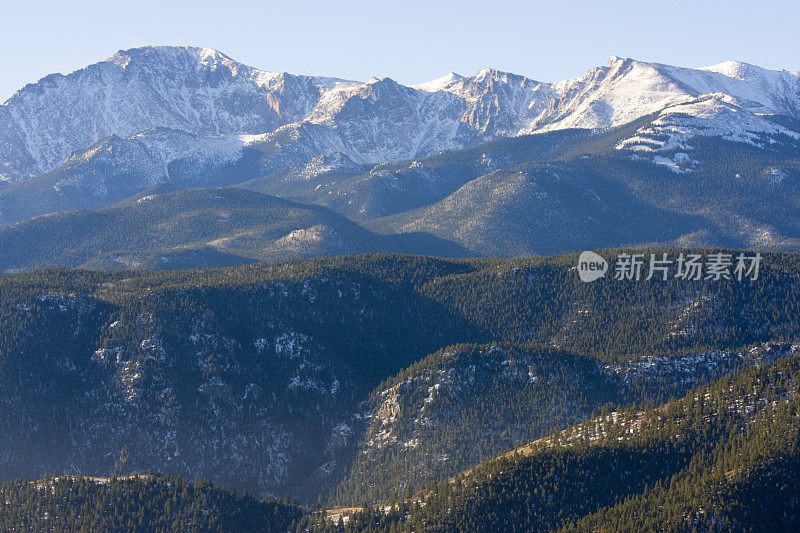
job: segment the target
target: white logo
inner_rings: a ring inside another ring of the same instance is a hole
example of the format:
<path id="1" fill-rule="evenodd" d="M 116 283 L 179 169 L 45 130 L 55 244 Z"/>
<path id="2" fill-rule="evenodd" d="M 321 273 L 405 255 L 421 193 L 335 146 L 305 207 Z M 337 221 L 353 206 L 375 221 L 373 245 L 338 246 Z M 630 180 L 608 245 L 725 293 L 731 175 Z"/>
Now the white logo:
<path id="1" fill-rule="evenodd" d="M 609 268 L 607 261 L 599 255 L 591 251 L 583 251 L 578 258 L 578 271 L 580 278 L 583 282 L 591 282 L 605 276 L 605 275 Z"/>
<path id="2" fill-rule="evenodd" d="M 617 255 L 613 270 L 613 279 L 634 281 L 658 279 L 665 281 L 672 279 L 700 281 L 756 281 L 759 277 L 762 254 L 757 252 L 750 256 L 742 252 L 737 254 L 720 252 L 702 254 L 680 252 L 675 260 L 667 253 L 649 254 L 649 263 L 645 253 L 623 253 Z M 591 282 L 604 277 L 609 269 L 609 264 L 602 256 L 590 251 L 584 251 L 579 255 L 577 269 L 582 282 Z"/>

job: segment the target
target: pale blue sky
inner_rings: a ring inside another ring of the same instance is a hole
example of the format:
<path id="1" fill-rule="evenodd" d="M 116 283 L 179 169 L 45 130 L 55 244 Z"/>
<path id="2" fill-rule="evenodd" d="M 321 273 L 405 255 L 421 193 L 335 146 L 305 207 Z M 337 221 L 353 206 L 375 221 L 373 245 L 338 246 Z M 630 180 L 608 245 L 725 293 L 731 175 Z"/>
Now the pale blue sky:
<path id="1" fill-rule="evenodd" d="M 561 1 L 409 1 L 400 2 L 298 1 L 267 2 L 226 0 L 204 1 L 76 1 L 65 2 L 0 0 L 0 102 L 23 85 L 53 72 L 66 73 L 109 56 L 117 50 L 148 44 L 189 44 L 219 49 L 238 61 L 266 70 L 335 76 L 359 80 L 387 76 L 408 84 L 426 81 L 452 71 L 467 75 L 483 67 L 495 67 L 546 82 L 574 77 L 616 55 L 685 66 L 705 66 L 733 58 L 766 67 L 800 71 L 800 2 L 674 1 L 577 2 Z"/>

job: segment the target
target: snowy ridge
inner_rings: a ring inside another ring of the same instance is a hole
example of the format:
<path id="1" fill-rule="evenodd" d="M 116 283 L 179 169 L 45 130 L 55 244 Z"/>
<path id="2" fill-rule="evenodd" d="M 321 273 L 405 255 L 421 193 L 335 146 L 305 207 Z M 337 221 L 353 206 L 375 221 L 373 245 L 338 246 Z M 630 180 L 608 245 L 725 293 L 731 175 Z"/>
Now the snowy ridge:
<path id="1" fill-rule="evenodd" d="M 671 106 L 661 111 L 656 119 L 646 126 L 637 130 L 635 135 L 620 142 L 616 148 L 630 150 L 638 154 L 651 154 L 653 162 L 667 166 L 677 173 L 688 172 L 691 161 L 685 152 L 694 150 L 689 141 L 696 136 L 718 137 L 728 140 L 763 147 L 767 144 L 776 142 L 774 137 L 783 135 L 800 141 L 800 133 L 788 129 L 736 105 L 734 97 L 721 93 L 702 96 L 692 101 Z M 672 159 L 657 154 L 682 149 Z"/>
<path id="2" fill-rule="evenodd" d="M 130 138 L 143 144 L 152 156 L 164 164 L 165 174 L 167 173 L 166 167 L 170 162 L 181 159 L 192 159 L 206 162 L 211 161 L 220 164 L 235 160 L 246 146 L 258 142 L 263 137 L 259 135 L 245 135 L 237 134 L 214 137 L 202 137 L 184 132 L 180 130 L 172 130 L 165 128 L 154 128 L 156 129 L 134 135 Z"/>
<path id="3" fill-rule="evenodd" d="M 316 103 L 323 87 L 335 86 L 338 81 L 265 72 L 242 65 L 213 50 L 187 47 L 147 47 L 119 52 L 107 60 L 67 75 L 51 75 L 20 90 L 0 107 L 0 158 L 2 169 L 0 179 L 17 180 L 48 171 L 63 162 L 70 153 L 83 149 L 111 134 L 126 137 L 161 126 L 203 135 L 256 134 L 271 131 L 284 124 L 299 120 L 306 116 Z"/>
<path id="4" fill-rule="evenodd" d="M 211 167 L 236 160 L 247 146 L 261 141 L 263 137 L 259 135 L 244 135 L 200 136 L 177 129 L 158 127 L 123 138 L 113 135 L 82 152 L 75 152 L 68 157 L 63 167 L 65 170 L 103 158 L 116 166 L 127 165 L 132 169 L 142 166 L 149 167 L 153 178 L 151 185 L 165 180 L 169 176 L 168 165 L 176 160 L 191 160 L 199 165 Z M 124 155 L 119 147 L 123 146 L 127 149 Z"/>
<path id="5" fill-rule="evenodd" d="M 700 94 L 721 92 L 734 98 L 736 104 L 753 112 L 765 114 L 780 114 L 797 116 L 800 109 L 800 89 L 797 73 L 790 73 L 786 71 L 772 71 L 737 61 L 727 61 L 719 64 L 698 69 L 691 69 L 659 65 L 658 67 Z"/>
<path id="6" fill-rule="evenodd" d="M 423 83 L 413 85 L 412 88 L 423 90 L 427 92 L 436 92 L 444 89 L 450 85 L 464 78 L 464 77 L 454 72 L 450 72 L 442 77 Z"/>
<path id="7" fill-rule="evenodd" d="M 628 59 L 611 58 L 607 66 L 594 69 L 579 78 L 554 84 L 553 89 L 557 96 L 552 112 L 530 128 L 529 133 L 541 128 L 548 130 L 568 128 L 606 128 L 620 125 L 658 111 L 676 103 L 687 101 L 690 97 L 673 81 L 660 74 L 652 65 Z"/>
<path id="8" fill-rule="evenodd" d="M 340 154 L 359 164 L 410 159 L 475 145 L 495 138 L 569 128 L 602 129 L 621 125 L 657 113 L 656 122 L 618 147 L 642 152 L 659 133 L 671 132 L 661 149 L 682 145 L 693 135 L 717 135 L 727 139 L 758 144 L 767 136 L 793 133 L 760 115 L 785 115 L 800 119 L 800 75 L 785 71 L 772 71 L 732 60 L 698 70 L 612 57 L 606 65 L 591 70 L 581 77 L 551 84 L 492 69 L 482 69 L 469 78 L 452 73 L 434 80 L 408 87 L 386 78 L 362 82 L 270 72 L 244 65 L 213 49 L 186 47 L 147 47 L 118 52 L 110 58 L 67 75 L 53 74 L 25 87 L 0 106 L 0 181 L 21 181 L 55 169 L 70 156 L 113 134 L 126 138 L 161 127 L 197 136 L 196 142 L 177 134 L 157 140 L 148 135 L 151 148 L 161 154 L 163 166 L 176 154 L 226 158 L 238 152 L 236 146 L 254 142 L 255 138 L 287 128 L 303 145 L 297 150 L 309 156 Z"/>

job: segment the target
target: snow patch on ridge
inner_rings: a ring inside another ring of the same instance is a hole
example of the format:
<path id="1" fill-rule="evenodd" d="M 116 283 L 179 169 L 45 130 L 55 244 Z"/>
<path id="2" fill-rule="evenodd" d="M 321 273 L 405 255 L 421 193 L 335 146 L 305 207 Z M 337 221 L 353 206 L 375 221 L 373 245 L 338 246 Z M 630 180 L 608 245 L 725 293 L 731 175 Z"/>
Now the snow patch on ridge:
<path id="1" fill-rule="evenodd" d="M 788 129 L 736 105 L 733 98 L 720 92 L 703 96 L 690 102 L 673 105 L 664 109 L 654 121 L 639 130 L 632 136 L 618 143 L 616 149 L 626 149 L 641 153 L 653 153 L 674 150 L 692 150 L 687 141 L 696 136 L 711 136 L 762 147 L 767 143 L 774 142 L 771 137 L 778 135 L 785 135 L 796 140 L 800 140 L 800 133 Z"/>

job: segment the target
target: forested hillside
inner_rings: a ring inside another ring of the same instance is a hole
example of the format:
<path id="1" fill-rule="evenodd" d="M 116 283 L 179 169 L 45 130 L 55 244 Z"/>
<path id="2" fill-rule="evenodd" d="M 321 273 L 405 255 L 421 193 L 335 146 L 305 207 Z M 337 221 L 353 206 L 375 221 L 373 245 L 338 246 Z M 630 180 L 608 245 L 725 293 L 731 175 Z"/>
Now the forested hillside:
<path id="1" fill-rule="evenodd" d="M 46 270 L 0 277 L 0 404 L 5 414 L 0 420 L 1 478 L 39 478 L 49 473 L 107 475 L 150 470 L 194 479 L 204 477 L 218 485 L 259 495 L 288 493 L 308 504 L 317 500 L 352 504 L 418 489 L 519 444 L 566 427 L 608 407 L 634 402 L 660 402 L 725 374 L 768 362 L 791 352 L 798 339 L 797 255 L 766 253 L 758 280 L 662 280 L 580 282 L 574 269 L 576 255 L 514 260 L 488 259 L 452 260 L 396 255 L 351 256 L 242 266 L 224 269 L 157 272 Z"/>
<path id="2" fill-rule="evenodd" d="M 389 500 L 393 496 L 414 493 L 429 482 L 453 476 L 501 450 L 507 450 L 588 418 L 594 413 L 629 404 L 659 404 L 673 397 L 682 395 L 694 385 L 755 365 L 764 364 L 800 350 L 800 345 L 758 345 L 742 351 L 713 351 L 672 358 L 652 358 L 620 365 L 598 365 L 595 360 L 556 350 L 528 345 L 459 345 L 433 354 L 382 385 L 372 395 L 369 407 L 372 418 L 350 472 L 333 494 L 331 502 L 338 505 Z"/>
<path id="3" fill-rule="evenodd" d="M 109 478 L 65 477 L 50 477 L 32 482 L 10 481 L 0 485 L 0 527 L 5 531 L 145 531 L 259 531 L 266 532 L 287 531 L 291 524 L 301 518 L 302 510 L 296 505 L 271 499 L 259 501 L 245 494 L 241 496 L 213 486 L 201 479 L 191 483 L 174 476 L 135 475 Z"/>
<path id="4" fill-rule="evenodd" d="M 132 199 L 99 211 L 71 211 L 43 216 L 0 229 L 0 271 L 10 272 L 49 267 L 83 267 L 97 269 L 145 268 L 154 270 L 227 266 L 279 259 L 338 255 L 343 253 L 400 252 L 461 257 L 471 255 L 464 248 L 427 234 L 378 235 L 323 207 L 298 203 L 250 191 L 230 188 L 193 189 L 173 191 L 163 186 L 148 190 Z"/>
<path id="5" fill-rule="evenodd" d="M 433 485 L 388 512 L 371 510 L 352 515 L 345 530 L 462 531 L 595 531 L 667 530 L 672 531 L 793 530 L 800 526 L 800 504 L 796 498 L 800 487 L 800 388 L 800 359 L 796 354 L 759 368 L 751 368 L 734 377 L 725 376 L 712 384 L 692 390 L 686 396 L 657 407 L 643 408 L 630 407 L 607 412 L 484 464 L 456 478 Z M 333 523 L 317 516 L 314 529 L 330 530 Z"/>

